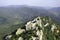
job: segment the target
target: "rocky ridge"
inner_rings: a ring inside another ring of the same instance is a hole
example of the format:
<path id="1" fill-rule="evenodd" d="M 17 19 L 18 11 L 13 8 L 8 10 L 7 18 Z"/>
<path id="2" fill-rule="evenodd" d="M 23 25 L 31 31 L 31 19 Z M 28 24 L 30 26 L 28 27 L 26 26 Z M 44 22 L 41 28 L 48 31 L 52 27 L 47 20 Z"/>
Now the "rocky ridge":
<path id="1" fill-rule="evenodd" d="M 38 17 L 33 20 L 26 23 L 24 27 L 20 28 L 19 28 L 12 34 L 10 34 L 3 38 L 5 39 L 2 40 L 60 40 L 60 25 L 53 21 L 50 17 L 46 16 L 42 17 Z"/>

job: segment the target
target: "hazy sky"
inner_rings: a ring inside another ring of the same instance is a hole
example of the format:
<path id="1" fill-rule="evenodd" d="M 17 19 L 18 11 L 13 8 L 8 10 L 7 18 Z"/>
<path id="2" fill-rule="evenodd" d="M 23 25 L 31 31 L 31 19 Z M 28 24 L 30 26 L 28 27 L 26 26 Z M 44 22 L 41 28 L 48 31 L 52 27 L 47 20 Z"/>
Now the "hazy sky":
<path id="1" fill-rule="evenodd" d="M 60 0 L 0 0 L 0 6 L 4 6 L 11 5 L 27 5 L 34 6 L 38 6 L 51 7 L 58 7 L 59 6 L 60 8 Z"/>

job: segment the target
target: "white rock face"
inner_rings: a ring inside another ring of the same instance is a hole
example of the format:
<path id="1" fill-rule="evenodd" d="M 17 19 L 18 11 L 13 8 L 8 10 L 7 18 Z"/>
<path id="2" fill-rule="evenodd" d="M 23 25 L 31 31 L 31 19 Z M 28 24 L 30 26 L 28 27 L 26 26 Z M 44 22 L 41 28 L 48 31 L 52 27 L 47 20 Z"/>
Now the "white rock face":
<path id="1" fill-rule="evenodd" d="M 32 25 L 32 29 L 35 29 L 36 27 L 36 23 L 33 23 Z"/>
<path id="2" fill-rule="evenodd" d="M 56 29 L 55 23 L 54 26 L 53 24 L 51 30 L 53 33 L 55 28 Z"/>
<path id="3" fill-rule="evenodd" d="M 26 30 L 28 30 L 35 29 L 36 25 L 36 23 L 28 22 L 26 26 Z"/>
<path id="4" fill-rule="evenodd" d="M 47 23 L 43 26 L 47 27 L 49 24 L 50 23 Z"/>
<path id="5" fill-rule="evenodd" d="M 36 20 L 38 22 L 36 22 L 42 29 L 42 21 L 40 17 L 37 17 Z"/>
<path id="6" fill-rule="evenodd" d="M 31 36 L 33 37 L 30 39 L 35 40 L 36 40 L 36 37 Z"/>
<path id="7" fill-rule="evenodd" d="M 43 21 L 39 20 L 38 19 L 37 23 L 42 29 L 42 22 Z"/>
<path id="8" fill-rule="evenodd" d="M 22 32 L 26 32 L 24 31 L 26 30 L 19 28 L 16 33 L 16 35 L 18 35 L 22 33 Z"/>
<path id="9" fill-rule="evenodd" d="M 23 38 L 21 37 L 19 37 L 18 40 L 23 40 Z"/>
<path id="10" fill-rule="evenodd" d="M 32 22 L 31 21 L 27 22 L 28 23 L 24 26 L 26 26 L 26 30 L 31 30 L 32 24 Z"/>
<path id="11" fill-rule="evenodd" d="M 36 29 L 34 28 L 36 28 L 36 24 L 38 24 L 41 28 L 42 26 L 42 22 L 40 18 L 41 17 L 38 17 L 36 18 L 32 21 L 26 22 L 28 23 L 24 26 L 26 26 L 26 30 Z"/>
<path id="12" fill-rule="evenodd" d="M 42 40 L 43 36 L 43 32 L 44 31 L 40 30 L 40 36 L 39 40 Z"/>
<path id="13" fill-rule="evenodd" d="M 13 35 L 9 35 L 4 39 L 10 39 L 12 36 Z"/>
<path id="14" fill-rule="evenodd" d="M 38 27 L 36 27 L 36 30 L 38 30 Z"/>
<path id="15" fill-rule="evenodd" d="M 42 40 L 43 36 L 43 31 L 41 30 L 39 31 L 38 29 L 36 33 L 38 36 L 39 40 Z"/>
<path id="16" fill-rule="evenodd" d="M 38 30 L 37 29 L 36 35 L 40 36 L 38 35 L 40 35 L 40 31 Z"/>

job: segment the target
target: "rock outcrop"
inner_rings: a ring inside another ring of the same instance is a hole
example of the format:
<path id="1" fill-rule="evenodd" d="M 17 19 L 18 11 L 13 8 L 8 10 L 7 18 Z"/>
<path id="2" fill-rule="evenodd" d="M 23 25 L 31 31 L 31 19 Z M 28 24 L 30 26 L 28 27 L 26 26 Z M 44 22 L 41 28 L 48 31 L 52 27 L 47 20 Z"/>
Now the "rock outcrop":
<path id="1" fill-rule="evenodd" d="M 25 26 L 25 29 L 21 28 L 17 29 L 16 33 L 13 35 L 11 34 L 9 38 L 9 35 L 5 37 L 5 40 L 60 40 L 60 25 L 53 21 L 50 17 L 46 16 L 47 17 L 43 16 L 45 17 L 38 17 L 31 21 L 27 22 L 27 24 L 25 24 L 24 28 Z"/>

